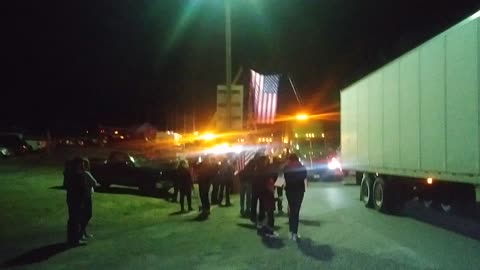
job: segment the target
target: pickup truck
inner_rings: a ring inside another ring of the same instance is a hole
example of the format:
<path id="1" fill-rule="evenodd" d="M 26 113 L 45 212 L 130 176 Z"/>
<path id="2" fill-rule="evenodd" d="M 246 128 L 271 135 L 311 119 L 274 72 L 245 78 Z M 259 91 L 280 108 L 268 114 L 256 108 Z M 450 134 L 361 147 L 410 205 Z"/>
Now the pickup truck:
<path id="1" fill-rule="evenodd" d="M 134 187 L 137 187 L 146 193 L 150 193 L 159 188 L 163 190 L 167 190 L 171 188 L 173 184 L 173 175 L 175 168 L 174 163 L 169 161 L 163 162 L 153 162 L 145 166 L 141 166 L 129 153 L 115 151 L 110 153 L 109 157 L 105 160 L 99 159 L 91 159 L 91 172 L 102 188 L 109 188 L 111 184 Z"/>

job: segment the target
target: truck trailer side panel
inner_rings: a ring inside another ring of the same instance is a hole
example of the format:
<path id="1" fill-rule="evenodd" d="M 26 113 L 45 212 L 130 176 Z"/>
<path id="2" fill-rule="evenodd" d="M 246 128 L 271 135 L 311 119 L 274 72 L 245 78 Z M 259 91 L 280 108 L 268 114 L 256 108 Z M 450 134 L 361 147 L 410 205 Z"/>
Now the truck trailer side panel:
<path id="1" fill-rule="evenodd" d="M 347 169 L 422 178 L 433 177 L 437 179 L 480 184 L 480 120 L 479 115 L 480 67 L 480 18 L 470 17 L 345 89 L 341 93 L 341 121 L 342 159 Z"/>

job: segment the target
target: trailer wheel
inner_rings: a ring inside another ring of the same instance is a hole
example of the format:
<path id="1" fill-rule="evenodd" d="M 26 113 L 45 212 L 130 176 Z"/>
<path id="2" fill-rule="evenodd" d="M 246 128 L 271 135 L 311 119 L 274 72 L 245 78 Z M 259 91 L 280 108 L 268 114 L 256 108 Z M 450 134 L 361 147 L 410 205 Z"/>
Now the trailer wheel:
<path id="1" fill-rule="evenodd" d="M 365 206 L 369 208 L 373 207 L 372 190 L 372 182 L 370 176 L 364 172 L 363 177 L 361 182 L 360 191 L 360 199 L 364 204 Z"/>
<path id="2" fill-rule="evenodd" d="M 377 177 L 375 180 L 373 187 L 373 198 L 374 208 L 379 211 L 382 212 L 387 212 L 386 200 L 387 196 L 386 195 L 385 182 L 382 177 Z"/>

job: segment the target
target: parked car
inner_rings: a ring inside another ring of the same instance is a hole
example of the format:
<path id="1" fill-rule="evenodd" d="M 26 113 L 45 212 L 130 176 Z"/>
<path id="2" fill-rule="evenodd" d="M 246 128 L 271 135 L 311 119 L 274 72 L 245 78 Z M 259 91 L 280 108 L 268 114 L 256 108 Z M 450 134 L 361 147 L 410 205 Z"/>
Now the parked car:
<path id="1" fill-rule="evenodd" d="M 307 169 L 309 177 L 314 180 L 329 181 L 335 181 L 342 180 L 344 173 L 339 157 L 334 153 L 329 154 L 312 160 L 312 165 L 310 166 L 307 165 Z M 308 160 L 307 164 L 311 163 Z"/>
<path id="2" fill-rule="evenodd" d="M 99 159 L 91 159 L 91 170 L 92 174 L 103 188 L 108 188 L 112 185 L 118 185 L 136 187 L 145 192 L 150 193 L 154 191 L 158 188 L 165 190 L 170 189 L 173 184 L 172 175 L 174 171 L 174 164 L 168 161 L 163 163 L 149 164 L 149 166 L 143 166 L 139 164 L 132 155 L 125 152 L 115 151 L 110 153 L 109 157 L 105 160 Z"/>
<path id="3" fill-rule="evenodd" d="M 23 155 L 31 151 L 31 147 L 22 139 L 17 135 L 13 134 L 0 134 L 0 152 L 2 157 L 7 157 L 12 156 Z"/>

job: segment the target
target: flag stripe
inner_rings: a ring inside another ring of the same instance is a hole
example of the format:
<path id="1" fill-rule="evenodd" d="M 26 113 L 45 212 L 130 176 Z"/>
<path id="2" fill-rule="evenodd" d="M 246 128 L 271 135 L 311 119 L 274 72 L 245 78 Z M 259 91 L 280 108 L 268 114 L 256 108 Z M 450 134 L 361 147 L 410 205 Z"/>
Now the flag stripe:
<path id="1" fill-rule="evenodd" d="M 279 81 L 279 75 L 263 75 L 251 70 L 251 93 L 253 92 L 254 99 L 253 103 L 253 107 L 254 118 L 257 123 L 271 124 L 274 123 L 276 113 L 277 103 L 277 96 Z"/>
<path id="2" fill-rule="evenodd" d="M 244 169 L 247 164 L 254 158 L 255 152 L 251 151 L 244 151 L 243 153 L 242 151 L 237 159 L 237 161 L 235 164 L 235 174 L 237 174 Z"/>

